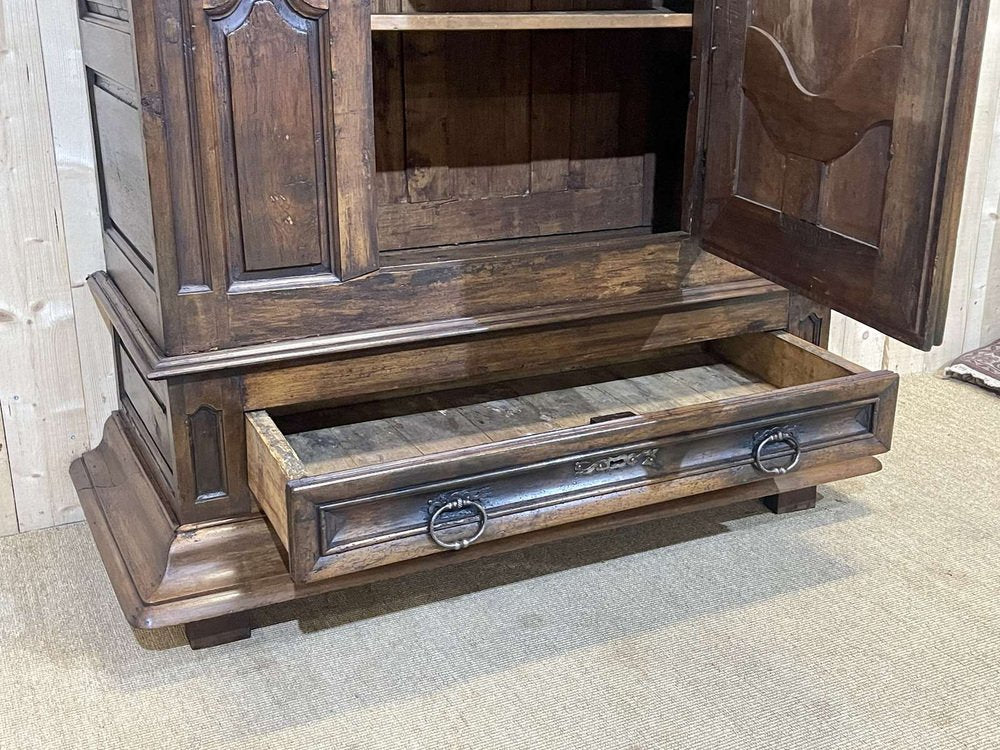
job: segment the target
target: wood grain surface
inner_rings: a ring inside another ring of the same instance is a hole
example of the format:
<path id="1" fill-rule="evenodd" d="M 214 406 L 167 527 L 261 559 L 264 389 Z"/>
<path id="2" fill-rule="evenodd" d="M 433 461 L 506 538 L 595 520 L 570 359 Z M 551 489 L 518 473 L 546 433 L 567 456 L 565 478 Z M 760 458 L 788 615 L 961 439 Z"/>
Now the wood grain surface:
<path id="1" fill-rule="evenodd" d="M 103 444 L 73 466 L 73 476 L 92 531 L 122 609 L 131 624 L 145 629 L 196 621 L 438 567 L 562 539 L 798 489 L 878 471 L 882 465 L 872 457 L 823 466 L 690 497 L 672 498 L 669 484 L 651 485 L 640 490 L 610 493 L 603 498 L 606 507 L 618 510 L 602 516 L 481 544 L 447 555 L 434 555 L 303 586 L 293 582 L 268 524 L 261 516 L 206 525 L 200 528 L 179 528 L 169 522 L 157 493 L 142 472 L 133 470 L 140 465 L 123 440 L 120 420 L 110 419 Z M 628 511 L 622 503 L 639 501 L 640 506 Z"/>

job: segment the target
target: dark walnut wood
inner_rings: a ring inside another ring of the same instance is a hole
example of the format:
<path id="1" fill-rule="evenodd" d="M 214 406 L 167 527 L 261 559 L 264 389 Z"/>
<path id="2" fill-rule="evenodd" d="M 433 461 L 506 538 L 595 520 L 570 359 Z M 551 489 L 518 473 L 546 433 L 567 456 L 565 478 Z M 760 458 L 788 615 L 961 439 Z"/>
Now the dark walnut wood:
<path id="1" fill-rule="evenodd" d="M 163 499 L 142 469 L 142 463 L 126 433 L 126 425 L 117 413 L 108 422 L 103 443 L 73 464 L 71 472 L 96 543 L 126 618 L 134 627 L 151 628 L 190 623 L 420 571 L 458 563 L 583 534 L 604 532 L 618 527 L 763 497 L 874 472 L 882 468 L 877 459 L 870 457 L 821 466 L 711 492 L 662 501 L 660 494 L 669 484 L 652 484 L 638 491 L 627 490 L 609 493 L 605 498 L 609 514 L 474 545 L 462 551 L 428 556 L 305 585 L 294 583 L 269 525 L 262 516 L 226 520 L 198 527 L 178 526 L 165 511 Z"/>
<path id="2" fill-rule="evenodd" d="M 851 7 L 804 0 L 791 16 L 785 0 L 727 0 L 714 4 L 713 33 L 714 52 L 708 89 L 710 114 L 704 143 L 705 181 L 701 228 L 707 248 L 805 295 L 851 315 L 913 345 L 929 349 L 941 336 L 956 226 L 947 198 L 963 179 L 970 126 L 969 100 L 975 96 L 986 2 L 975 0 L 941 3 L 930 0 L 894 0 Z"/>
<path id="3" fill-rule="evenodd" d="M 473 14 L 458 0 L 157 0 L 88 0 L 79 6 L 101 188 L 106 269 L 88 281 L 113 330 L 121 408 L 108 423 L 104 442 L 71 468 L 89 521 L 128 621 L 142 627 L 186 623 L 193 648 L 245 638 L 254 607 L 652 518 L 758 497 L 778 512 L 811 506 L 816 484 L 874 471 L 891 442 L 897 378 L 890 372 L 867 372 L 824 351 L 834 307 L 918 346 L 931 343 L 940 324 L 955 236 L 987 2 L 912 0 L 841 4 L 768 0 L 660 3 L 653 0 L 480 0 Z"/>
<path id="4" fill-rule="evenodd" d="M 817 500 L 817 491 L 815 486 L 776 494 L 762 498 L 763 504 L 775 514 L 782 514 L 815 508 Z"/>
<path id="5" fill-rule="evenodd" d="M 789 303 L 787 330 L 802 339 L 812 344 L 825 348 L 829 344 L 831 311 L 829 307 L 817 304 L 800 295 L 792 294 Z"/>
<path id="6" fill-rule="evenodd" d="M 443 326 L 505 310 L 570 300 L 612 301 L 623 286 L 651 292 L 676 289 L 677 284 L 656 272 L 679 268 L 675 264 L 635 262 L 615 251 L 587 260 L 571 239 L 583 231 L 666 232 L 679 229 L 688 87 L 682 71 L 690 58 L 690 34 L 683 30 L 371 34 L 368 3 L 352 0 L 328 10 L 287 0 L 205 3 L 194 0 L 168 0 L 117 26 L 132 36 L 139 76 L 118 82 L 142 108 L 156 249 L 145 278 L 124 257 L 135 238 L 108 233 L 122 242 L 108 271 L 168 356 L 297 338 L 338 330 L 365 330 L 381 319 L 383 326 L 437 322 Z M 418 307 L 405 291 L 393 302 L 391 287 L 409 284 L 413 274 L 395 271 L 408 262 L 391 251 L 485 241 L 526 240 L 543 236 L 570 240 L 551 243 L 550 259 L 499 249 L 470 248 L 446 267 L 414 269 L 429 291 Z M 132 71 L 128 44 L 115 47 L 115 68 Z M 95 44 L 86 64 L 95 70 L 109 54 Z"/>
<path id="7" fill-rule="evenodd" d="M 185 634 L 192 649 L 197 650 L 246 639 L 251 636 L 251 626 L 252 618 L 250 612 L 235 612 L 224 616 L 205 620 L 201 620 L 185 624 Z"/>
<path id="8" fill-rule="evenodd" d="M 695 494 L 752 481 L 791 464 L 799 469 L 887 451 L 898 378 L 890 373 L 864 373 L 792 338 L 761 334 L 725 341 L 705 352 L 695 350 L 631 366 L 603 368 L 345 408 L 275 422 L 266 412 L 249 412 L 247 433 L 251 488 L 288 550 L 292 578 L 305 583 L 442 551 L 429 532 L 429 514 L 451 500 L 474 500 L 483 510 L 441 514 L 441 528 L 459 540 L 481 529 L 484 542 L 608 512 L 601 496 L 615 489 L 667 483 L 660 496 Z M 765 436 L 776 429 L 790 433 L 796 445 L 777 442 L 764 451 Z M 624 411 L 632 415 L 608 421 L 599 417 Z M 784 357 L 778 374 L 770 366 Z"/>

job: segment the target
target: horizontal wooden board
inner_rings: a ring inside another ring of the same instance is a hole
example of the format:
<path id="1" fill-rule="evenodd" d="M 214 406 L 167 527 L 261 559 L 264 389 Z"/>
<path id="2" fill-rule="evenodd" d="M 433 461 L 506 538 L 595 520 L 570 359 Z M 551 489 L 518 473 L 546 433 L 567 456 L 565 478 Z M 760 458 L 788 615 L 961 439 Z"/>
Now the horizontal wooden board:
<path id="1" fill-rule="evenodd" d="M 127 22 L 108 19 L 85 19 L 80 21 L 80 31 L 84 63 L 90 69 L 133 91 L 137 89 L 131 36 Z"/>
<path id="2" fill-rule="evenodd" d="M 759 295 L 709 299 L 678 304 L 660 310 L 570 324 L 552 325 L 539 330 L 516 330 L 441 342 L 432 346 L 427 341 L 418 349 L 402 349 L 345 357 L 331 357 L 323 361 L 251 371 L 244 376 L 244 402 L 247 409 L 293 406 L 320 401 L 350 401 L 360 395 L 372 396 L 391 392 L 400 393 L 424 390 L 439 383 L 486 382 L 506 377 L 550 372 L 555 365 L 564 370 L 654 357 L 670 347 L 747 332 L 781 329 L 787 319 L 787 294 L 776 289 Z"/>
<path id="3" fill-rule="evenodd" d="M 449 13 L 372 14 L 371 25 L 373 31 L 500 31 L 578 29 L 610 29 L 691 28 L 693 15 L 668 11 L 640 10 L 629 11 L 496 12 L 490 13 L 463 12 Z"/>
<path id="4" fill-rule="evenodd" d="M 317 294 L 316 286 L 228 296 L 233 318 L 212 322 L 242 332 L 247 345 L 232 345 L 191 353 L 165 352 L 139 323 L 142 311 L 129 305 L 128 290 L 118 288 L 105 274 L 94 274 L 89 282 L 104 312 L 111 317 L 143 372 L 152 379 L 384 347 L 408 345 L 450 338 L 619 315 L 688 310 L 702 321 L 713 321 L 712 305 L 766 294 L 787 312 L 787 292 L 705 252 L 679 234 L 653 235 L 635 231 L 601 233 L 567 238 L 544 238 L 394 252 L 381 273 L 336 286 L 329 294 Z M 786 325 L 784 321 L 774 326 L 774 307 L 764 317 L 715 321 L 714 326 L 742 330 L 768 330 Z M 700 329 L 673 329 L 676 335 L 708 338 Z M 411 294 L 415 285 L 422 290 L 419 296 Z"/>
<path id="5" fill-rule="evenodd" d="M 122 20 L 128 20 L 129 16 L 126 4 L 127 0 L 86 0 L 86 7 L 88 13 L 113 19 Z"/>
<path id="6" fill-rule="evenodd" d="M 391 203 L 380 206 L 378 212 L 378 234 L 380 248 L 384 251 L 432 246 L 441 243 L 446 236 L 450 244 L 477 243 L 484 238 L 527 237 L 565 234 L 569 228 L 572 232 L 589 232 L 642 226 L 644 222 L 644 203 L 646 192 L 642 185 L 600 189 L 589 189 L 477 200 L 476 204 L 452 198 L 416 203 Z"/>
<path id="7" fill-rule="evenodd" d="M 514 381 L 451 392 L 419 395 L 365 407 L 349 406 L 324 416 L 330 421 L 347 423 L 289 434 L 288 440 L 309 473 L 316 474 L 374 465 L 400 458 L 408 458 L 572 427 L 580 427 L 602 418 L 623 413 L 640 414 L 770 390 L 774 387 L 721 362 L 674 369 L 673 363 L 652 361 L 621 368 L 607 368 Z M 360 421 L 371 414 L 388 416 Z"/>
<path id="8" fill-rule="evenodd" d="M 103 234 L 106 271 L 96 272 L 111 285 L 131 318 L 130 324 L 116 328 L 126 341 L 130 343 L 132 335 L 150 336 L 152 341 L 163 342 L 163 328 L 157 291 L 153 284 L 150 271 L 116 232 L 107 229 Z M 96 295 L 98 302 L 108 310 L 101 295 Z"/>
<path id="9" fill-rule="evenodd" d="M 542 323 L 545 309 L 564 303 L 580 308 L 599 301 L 607 314 L 645 292 L 674 291 L 717 281 L 754 278 L 752 274 L 727 264 L 687 243 L 681 234 L 641 235 L 604 232 L 548 239 L 484 243 L 488 248 L 467 247 L 436 262 L 412 262 L 402 253 L 384 264 L 380 272 L 337 287 L 335 293 L 317 293 L 316 288 L 274 289 L 228 296 L 230 335 L 237 340 L 277 339 L 316 335 L 319 321 L 327 334 L 351 331 L 372 333 L 374 320 L 380 328 L 419 320 L 428 331 L 449 320 L 479 321 L 481 331 L 494 314 L 534 317 Z"/>

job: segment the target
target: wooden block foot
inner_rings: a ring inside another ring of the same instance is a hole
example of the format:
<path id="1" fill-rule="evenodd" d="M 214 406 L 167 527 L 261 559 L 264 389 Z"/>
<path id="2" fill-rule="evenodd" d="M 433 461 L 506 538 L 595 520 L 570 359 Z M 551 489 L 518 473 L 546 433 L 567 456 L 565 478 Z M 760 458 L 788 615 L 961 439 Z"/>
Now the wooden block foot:
<path id="1" fill-rule="evenodd" d="M 216 646 L 249 638 L 251 634 L 251 611 L 231 614 L 216 618 L 189 623 L 184 626 L 186 636 L 192 649 L 196 650 Z"/>
<path id="2" fill-rule="evenodd" d="M 814 486 L 796 490 L 780 493 L 762 498 L 764 505 L 775 514 L 781 514 L 810 509 L 815 507 L 817 500 L 817 488 Z"/>

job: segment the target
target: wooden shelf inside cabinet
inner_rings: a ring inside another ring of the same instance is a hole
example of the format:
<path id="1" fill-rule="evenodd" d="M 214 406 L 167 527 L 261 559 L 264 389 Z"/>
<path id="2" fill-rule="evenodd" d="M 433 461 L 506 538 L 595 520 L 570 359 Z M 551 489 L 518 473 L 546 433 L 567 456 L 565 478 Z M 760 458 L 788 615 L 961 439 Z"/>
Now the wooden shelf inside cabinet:
<path id="1" fill-rule="evenodd" d="M 692 14 L 653 10 L 632 11 L 497 12 L 479 12 L 451 13 L 438 12 L 399 14 L 373 14 L 371 18 L 372 31 L 493 31 L 595 29 L 690 28 L 692 24 Z"/>

